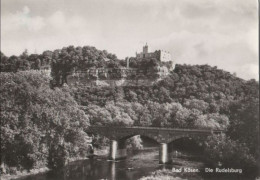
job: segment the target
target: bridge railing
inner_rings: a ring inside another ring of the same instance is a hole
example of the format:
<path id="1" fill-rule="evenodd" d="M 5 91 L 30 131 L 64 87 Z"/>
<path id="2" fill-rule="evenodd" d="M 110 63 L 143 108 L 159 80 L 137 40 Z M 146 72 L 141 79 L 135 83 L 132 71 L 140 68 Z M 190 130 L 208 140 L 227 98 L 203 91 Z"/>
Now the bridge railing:
<path id="1" fill-rule="evenodd" d="M 89 129 L 122 129 L 120 130 L 124 129 L 128 130 L 132 129 L 133 131 L 133 129 L 144 130 L 159 130 L 168 131 L 185 132 L 199 132 L 197 133 L 203 132 L 201 133 L 205 132 L 208 132 L 221 133 L 225 132 L 225 130 L 221 130 L 207 129 L 192 129 L 182 128 L 184 129 L 180 128 L 173 128 L 157 127 L 142 127 L 138 126 L 126 127 L 108 126 L 89 126 L 88 130 Z"/>

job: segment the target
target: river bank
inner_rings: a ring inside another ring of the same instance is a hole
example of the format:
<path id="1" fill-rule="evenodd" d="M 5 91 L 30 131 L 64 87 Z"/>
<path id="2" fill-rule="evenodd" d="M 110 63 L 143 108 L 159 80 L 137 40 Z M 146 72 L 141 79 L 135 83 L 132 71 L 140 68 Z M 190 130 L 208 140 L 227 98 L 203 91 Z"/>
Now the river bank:
<path id="1" fill-rule="evenodd" d="M 11 173 L 13 174 L 1 174 L 1 180 L 11 180 L 15 179 L 20 178 L 31 175 L 34 175 L 47 172 L 49 171 L 49 168 L 45 167 L 41 167 L 43 168 L 39 168 L 30 170 L 30 172 L 26 171 L 28 170 L 18 171 L 15 170 Z"/>
<path id="2" fill-rule="evenodd" d="M 182 154 L 181 156 L 173 158 L 172 161 L 171 165 L 166 165 L 162 168 L 152 172 L 147 176 L 145 176 L 139 179 L 140 180 L 187 180 L 187 179 L 192 180 L 204 180 L 198 172 L 204 168 L 204 163 L 193 158 L 195 157 L 186 154 Z M 184 172 L 185 167 L 188 170 L 194 170 L 194 171 Z"/>
<path id="3" fill-rule="evenodd" d="M 63 169 L 61 173 L 54 174 L 47 171 L 34 171 L 29 174 L 19 174 L 7 177 L 7 176 L 1 179 L 8 180 L 14 179 L 19 180 L 80 180 L 84 179 L 93 180 L 107 179 L 116 180 L 159 180 L 163 179 L 168 180 L 198 180 L 209 179 L 206 177 L 204 177 L 203 171 L 205 168 L 205 164 L 201 155 L 197 154 L 192 154 L 183 152 L 179 154 L 172 158 L 172 164 L 159 164 L 159 148 L 157 145 L 153 146 L 149 146 L 146 142 L 143 149 L 134 153 L 128 153 L 127 159 L 119 161 L 111 161 L 107 160 L 108 147 L 101 149 L 95 150 L 95 155 L 91 158 L 77 158 L 71 159 L 70 163 Z M 184 170 L 185 168 L 189 169 L 199 169 L 201 172 L 187 172 Z M 177 172 L 178 168 L 183 170 L 181 172 Z M 223 177 L 215 179 L 215 180 L 224 178 Z M 237 177 L 232 179 L 238 179 Z"/>
<path id="4" fill-rule="evenodd" d="M 27 177 L 25 176 L 30 176 L 40 174 L 49 172 L 51 170 L 48 168 L 43 166 L 43 167 L 38 168 L 30 170 L 29 173 L 27 170 L 19 171 L 14 169 L 12 172 L 12 174 L 0 174 L 1 180 L 12 180 Z M 100 149 L 95 149 L 94 156 L 96 156 L 105 157 L 108 153 L 108 148 L 110 147 L 104 147 Z M 68 160 L 68 164 L 71 163 L 81 160 L 85 160 L 89 159 L 88 157 L 82 158 L 84 157 L 77 157 L 75 158 L 71 158 Z"/>

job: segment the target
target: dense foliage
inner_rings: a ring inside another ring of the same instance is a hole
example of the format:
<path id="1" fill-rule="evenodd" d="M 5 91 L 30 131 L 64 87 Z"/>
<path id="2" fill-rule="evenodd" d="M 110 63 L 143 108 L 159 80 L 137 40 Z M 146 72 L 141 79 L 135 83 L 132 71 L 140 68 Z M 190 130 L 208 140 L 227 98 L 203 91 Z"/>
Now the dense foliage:
<path id="1" fill-rule="evenodd" d="M 90 123 L 94 125 L 103 125 L 120 126 L 124 125 L 131 126 L 150 126 L 161 127 L 184 128 L 198 128 L 205 129 L 203 128 L 216 129 L 224 129 L 228 127 L 229 121 L 227 116 L 216 113 L 204 114 L 200 111 L 196 109 L 190 109 L 184 106 L 184 107 L 179 103 L 172 102 L 172 103 L 161 103 L 149 101 L 144 105 L 137 102 L 116 102 L 108 101 L 104 107 L 92 104 L 87 107 L 86 113 L 89 115 Z M 194 99 L 189 102 L 193 103 Z"/>
<path id="2" fill-rule="evenodd" d="M 67 82 L 67 77 L 74 72 L 86 72 L 86 70 L 94 70 L 98 68 L 103 68 L 110 69 L 108 73 L 110 78 L 121 78 L 125 76 L 125 73 L 119 70 L 126 67 L 126 60 L 121 60 L 116 57 L 116 55 L 109 53 L 105 50 L 99 50 L 94 47 L 89 46 L 79 47 L 69 46 L 61 49 L 57 49 L 53 51 L 45 51 L 41 54 L 33 54 L 29 55 L 26 49 L 20 56 L 13 56 L 7 57 L 1 51 L 1 57 L 0 66 L 1 72 L 15 72 L 29 70 L 36 70 L 51 69 L 53 79 L 52 83 L 56 86 L 60 86 Z M 142 58 L 144 59 L 129 58 L 130 62 L 130 67 L 139 69 L 138 74 L 144 74 L 153 78 L 157 76 L 155 72 L 157 66 L 165 66 L 171 68 L 173 63 L 169 62 L 161 62 L 155 58 Z M 104 74 L 99 74 L 100 78 L 104 78 Z M 139 75 L 135 75 L 134 74 L 135 78 L 140 78 Z M 89 77 L 95 79 L 95 75 L 94 77 L 93 74 Z M 130 77 L 132 78 L 132 74 Z"/>
<path id="3" fill-rule="evenodd" d="M 52 168 L 57 168 L 66 163 L 66 158 L 84 155 L 87 149 L 87 134 L 83 131 L 89 124 L 88 116 L 81 110 L 69 92 L 69 89 L 65 87 L 63 88 L 50 89 L 48 77 L 38 72 L 20 72 L 16 73 L 0 73 L 1 86 L 0 90 L 1 112 L 1 164 L 18 167 L 18 169 L 30 169 L 46 163 Z"/>
<path id="4" fill-rule="evenodd" d="M 256 160 L 249 151 L 249 148 L 244 143 L 240 143 L 237 141 L 231 139 L 223 134 L 219 135 L 215 135 L 210 137 L 206 140 L 205 147 L 205 156 L 211 166 L 215 167 L 228 168 L 238 168 L 242 169 L 244 175 L 248 175 L 255 176 L 256 170 Z"/>
<path id="5" fill-rule="evenodd" d="M 242 167 L 241 162 L 247 162 L 248 167 L 254 168 L 258 153 L 257 146 L 258 142 L 257 135 L 259 131 L 259 82 L 252 80 L 246 81 L 236 77 L 225 71 L 206 65 L 177 65 L 169 76 L 151 86 L 125 87 L 92 87 L 80 86 L 73 88 L 74 96 L 77 102 L 87 107 L 85 112 L 89 114 L 90 122 L 94 124 L 106 123 L 112 125 L 120 125 L 124 120 L 126 125 L 133 126 L 154 126 L 167 127 L 190 128 L 224 129 L 228 137 L 220 139 L 212 138 L 211 143 L 218 147 L 219 142 L 232 147 L 228 153 L 232 154 L 239 153 L 248 153 L 248 157 L 240 155 L 240 166 Z M 121 119 L 113 123 L 110 118 Z M 236 153 L 235 149 L 242 149 Z M 229 159 L 223 160 L 222 158 L 224 164 Z M 234 162 L 236 167 L 239 163 Z M 93 110 L 98 108 L 100 111 Z M 248 147 L 244 150 L 242 147 Z M 223 157 L 228 159 L 228 156 Z"/>
<path id="6" fill-rule="evenodd" d="M 57 49 L 53 51 L 45 51 L 41 54 L 34 54 L 28 55 L 27 49 L 19 56 L 14 56 L 6 57 L 1 51 L 1 60 L 0 64 L 1 72 L 15 72 L 27 70 L 33 70 L 48 69 L 51 67 L 54 80 L 56 84 L 63 84 L 66 80 L 67 75 L 73 70 L 77 71 L 78 70 L 85 70 L 88 68 L 110 67 L 114 68 L 116 67 L 120 67 L 120 63 L 123 61 L 118 60 L 116 56 L 104 50 L 98 50 L 94 47 L 87 46 L 81 47 L 68 46 L 61 49 Z"/>
<path id="7" fill-rule="evenodd" d="M 57 49 L 53 51 L 47 50 L 40 54 L 33 53 L 29 55 L 26 49 L 21 55 L 17 56 L 14 55 L 9 57 L 5 56 L 1 51 L 1 55 L 0 66 L 1 72 L 16 72 L 30 70 L 46 70 L 51 69 L 52 77 L 53 77 L 52 84 L 56 86 L 60 86 L 67 82 L 67 77 L 74 72 L 85 72 L 88 70 L 95 72 L 95 69 L 102 69 L 104 68 L 109 69 L 108 76 L 110 78 L 114 78 L 118 79 L 126 76 L 125 72 L 120 71 L 126 67 L 126 60 L 121 60 L 116 57 L 116 55 L 109 53 L 105 50 L 99 50 L 94 47 L 88 46 L 79 47 L 69 46 L 61 49 Z M 148 58 L 138 59 L 131 57 L 133 58 L 128 58 L 130 61 L 130 68 L 138 69 L 137 75 L 134 73 L 130 75 L 128 73 L 129 78 L 135 78 L 137 79 L 145 77 L 143 76 L 154 78 L 158 76 L 157 71 L 160 66 L 172 68 L 172 62 L 161 62 L 155 58 Z M 103 74 L 99 74 L 101 80 L 108 75 Z M 95 73 L 94 73 L 89 76 L 94 79 L 96 78 Z"/>
<path id="8" fill-rule="evenodd" d="M 29 70 L 38 70 L 46 68 L 51 65 L 51 62 L 50 51 L 46 51 L 42 54 L 33 54 L 29 55 L 26 49 L 20 56 L 17 56 L 13 55 L 9 57 L 5 56 L 1 51 L 1 57 L 0 66 L 1 72 L 15 72 Z"/>
<path id="9" fill-rule="evenodd" d="M 19 170 L 41 167 L 46 165 L 51 169 L 59 169 L 65 165 L 69 158 L 82 157 L 86 157 L 89 147 L 89 137 L 84 131 L 89 125 L 89 118 L 71 95 L 71 90 L 67 85 L 59 88 L 50 89 L 50 79 L 46 74 L 39 71 L 26 71 L 14 73 L 1 73 L 0 78 L 1 86 L 0 90 L 1 112 L 1 162 L 3 172 L 9 172 L 9 167 L 15 167 Z M 141 145 L 140 137 L 135 137 L 128 141 L 128 147 L 135 150 L 143 147 Z M 97 142 L 98 146 L 103 142 Z M 113 110 L 112 105 L 110 110 Z"/>
<path id="10" fill-rule="evenodd" d="M 40 69 L 46 66 L 53 66 L 55 72 L 57 67 L 60 70 L 63 69 L 68 72 L 71 68 L 75 67 L 80 70 L 93 67 L 102 67 L 106 66 L 111 67 L 115 67 L 119 65 L 118 63 L 120 62 L 114 54 L 109 53 L 105 50 L 98 50 L 94 47 L 87 46 L 81 47 L 68 46 L 61 49 L 57 49 L 53 51 L 48 51 L 50 50 L 45 51 L 41 54 L 33 54 L 29 55 L 26 49 L 20 56 L 14 56 L 6 57 L 1 51 L 1 64 L 0 62 L 2 72 L 15 72 L 24 70 L 35 69 L 35 70 Z M 105 63 L 109 60 L 113 60 L 107 63 Z M 59 68 L 58 66 L 63 66 Z"/>
<path id="11" fill-rule="evenodd" d="M 243 102 L 243 110 L 250 105 L 256 109 L 249 108 L 255 113 L 246 113 L 252 117 L 252 128 L 256 126 L 258 116 L 257 107 L 259 106 L 258 97 L 258 84 L 255 80 L 245 81 L 233 76 L 229 73 L 207 65 L 198 66 L 180 65 L 176 65 L 175 69 L 168 77 L 152 86 L 126 87 L 92 87 L 80 86 L 72 88 L 76 100 L 82 105 L 88 107 L 87 110 L 90 115 L 90 121 L 96 124 L 104 122 L 108 123 L 112 122 L 114 126 L 116 122 L 111 119 L 117 119 L 117 115 L 122 121 L 124 118 L 128 125 L 158 126 L 196 128 L 213 128 L 224 129 L 229 128 L 234 135 L 235 131 L 229 125 L 230 123 L 234 124 L 240 122 L 237 118 L 242 118 L 246 120 L 245 113 L 241 110 L 242 106 L 241 102 Z M 112 112 L 111 108 L 118 110 L 119 113 Z M 242 112 L 244 116 L 237 115 Z"/>

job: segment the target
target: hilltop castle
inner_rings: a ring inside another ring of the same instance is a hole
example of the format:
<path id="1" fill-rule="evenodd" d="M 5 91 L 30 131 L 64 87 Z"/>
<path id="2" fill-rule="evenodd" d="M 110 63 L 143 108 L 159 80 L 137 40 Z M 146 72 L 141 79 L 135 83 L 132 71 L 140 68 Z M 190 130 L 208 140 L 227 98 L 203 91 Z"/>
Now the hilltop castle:
<path id="1" fill-rule="evenodd" d="M 159 80 L 166 77 L 175 66 L 169 52 L 158 50 L 151 52 L 148 51 L 148 45 L 146 44 L 143 48 L 143 52 L 139 53 L 136 53 L 136 57 L 126 57 L 126 66 L 115 67 L 111 68 L 107 67 L 92 67 L 84 70 L 74 71 L 68 76 L 67 80 L 68 84 L 80 82 L 84 84 L 89 84 L 94 85 L 91 82 L 102 84 L 108 86 L 112 84 L 110 83 L 115 83 L 119 86 L 135 86 L 139 84 L 146 85 L 150 85 Z M 151 58 L 155 58 L 157 62 L 151 61 Z M 130 67 L 130 62 L 137 61 L 133 63 L 132 67 Z M 104 61 L 112 61 L 106 58 Z M 144 62 L 144 64 L 141 63 Z"/>
<path id="2" fill-rule="evenodd" d="M 172 60 L 171 58 L 171 54 L 168 52 L 160 50 L 156 50 L 155 52 L 148 52 L 148 47 L 147 42 L 145 46 L 143 46 L 143 52 L 139 53 L 136 53 L 136 57 L 137 59 L 146 58 L 155 58 L 162 62 L 167 62 Z"/>

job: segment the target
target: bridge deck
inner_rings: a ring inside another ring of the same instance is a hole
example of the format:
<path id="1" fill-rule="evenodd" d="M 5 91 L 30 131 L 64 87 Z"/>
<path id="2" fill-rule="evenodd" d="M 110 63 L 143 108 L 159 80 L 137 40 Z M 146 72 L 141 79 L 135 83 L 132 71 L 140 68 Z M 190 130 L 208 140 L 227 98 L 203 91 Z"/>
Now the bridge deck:
<path id="1" fill-rule="evenodd" d="M 184 132 L 203 132 L 207 133 L 211 132 L 218 133 L 225 132 L 225 130 L 221 130 L 207 129 L 188 129 L 176 128 L 172 128 L 156 127 L 142 127 L 138 126 L 126 127 L 110 126 L 89 126 L 88 130 L 95 129 L 105 129 L 124 130 L 122 129 L 129 130 L 154 130 L 167 131 Z"/>

